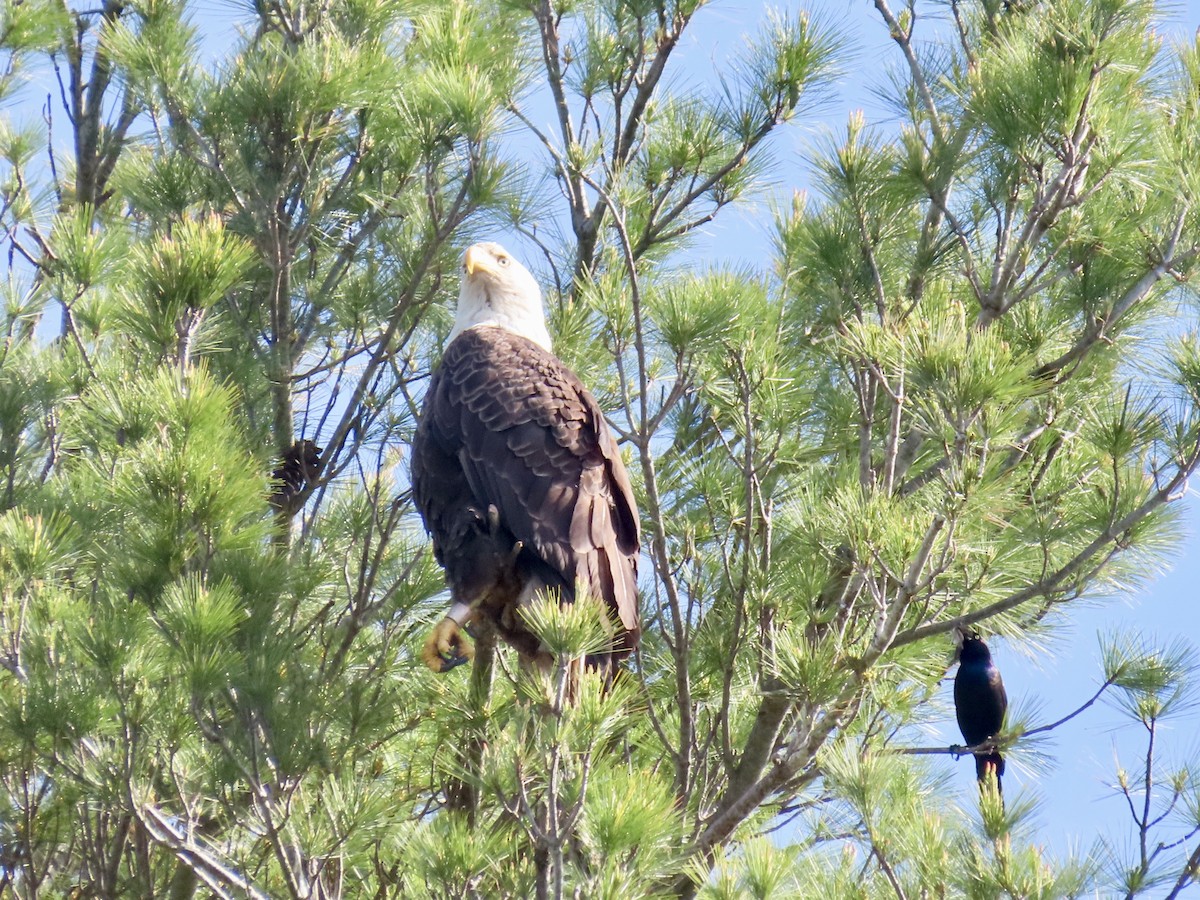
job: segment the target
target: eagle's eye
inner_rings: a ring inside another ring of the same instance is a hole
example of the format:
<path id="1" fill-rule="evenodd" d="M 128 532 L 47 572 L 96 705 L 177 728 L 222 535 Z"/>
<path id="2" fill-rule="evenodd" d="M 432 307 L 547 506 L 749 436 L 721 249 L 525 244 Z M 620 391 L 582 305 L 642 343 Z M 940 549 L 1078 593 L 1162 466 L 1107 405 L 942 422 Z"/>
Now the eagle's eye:
<path id="1" fill-rule="evenodd" d="M 500 256 L 497 261 L 500 265 L 505 267 L 509 265 L 510 261 L 509 257 L 505 256 Z"/>

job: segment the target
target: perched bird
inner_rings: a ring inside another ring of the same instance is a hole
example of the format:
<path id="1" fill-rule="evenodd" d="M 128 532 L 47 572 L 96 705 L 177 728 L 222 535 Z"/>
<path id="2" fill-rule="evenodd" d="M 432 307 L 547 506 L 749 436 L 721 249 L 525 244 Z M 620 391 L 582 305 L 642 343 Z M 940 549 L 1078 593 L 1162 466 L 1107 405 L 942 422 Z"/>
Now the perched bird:
<path id="1" fill-rule="evenodd" d="M 411 471 L 414 501 L 431 536 L 436 558 L 444 569 L 453 605 L 427 640 L 421 657 L 429 667 L 441 673 L 470 657 L 473 652 L 461 629 L 477 616 L 491 621 L 500 636 L 527 658 L 548 662 L 549 656 L 521 617 L 521 608 L 543 592 L 570 604 L 580 584 L 589 598 L 606 606 L 611 627 L 607 650 L 587 662 L 609 671 L 635 648 L 640 632 L 636 585 L 640 522 L 631 485 L 616 444 L 596 401 L 571 370 L 552 353 L 538 285 L 532 275 L 498 243 L 480 243 L 466 250 L 455 323 L 442 359 L 430 382 L 412 448 Z"/>
<path id="2" fill-rule="evenodd" d="M 995 737 L 1001 729 L 1007 707 L 1007 698 L 1000 672 L 994 664 L 986 643 L 976 635 L 969 634 L 964 636 L 959 653 L 959 666 L 954 683 L 954 697 L 957 721 L 967 747 L 973 747 Z M 995 773 L 997 787 L 999 791 L 1005 766 L 1003 758 L 997 750 L 989 753 L 975 755 L 977 777 L 982 783 L 990 770 Z"/>

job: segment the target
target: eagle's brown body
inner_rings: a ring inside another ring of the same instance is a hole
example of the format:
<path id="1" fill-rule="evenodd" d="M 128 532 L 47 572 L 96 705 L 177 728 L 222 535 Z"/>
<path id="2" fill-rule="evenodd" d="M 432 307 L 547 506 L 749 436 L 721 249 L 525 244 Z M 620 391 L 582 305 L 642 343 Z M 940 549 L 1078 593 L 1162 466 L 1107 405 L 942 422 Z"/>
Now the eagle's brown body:
<path id="1" fill-rule="evenodd" d="M 432 537 L 437 560 L 445 569 L 452 600 L 493 621 L 500 635 L 526 657 L 540 656 L 538 639 L 528 629 L 518 611 L 539 592 L 548 591 L 562 602 L 574 602 L 577 579 L 589 597 L 606 605 L 614 627 L 609 652 L 591 661 L 604 667 L 626 657 L 636 645 L 640 631 L 636 587 L 639 528 L 637 510 L 628 475 L 597 403 L 572 371 L 541 345 L 503 328 L 483 324 L 463 331 L 451 341 L 431 382 L 413 447 L 412 480 L 415 502 Z"/>

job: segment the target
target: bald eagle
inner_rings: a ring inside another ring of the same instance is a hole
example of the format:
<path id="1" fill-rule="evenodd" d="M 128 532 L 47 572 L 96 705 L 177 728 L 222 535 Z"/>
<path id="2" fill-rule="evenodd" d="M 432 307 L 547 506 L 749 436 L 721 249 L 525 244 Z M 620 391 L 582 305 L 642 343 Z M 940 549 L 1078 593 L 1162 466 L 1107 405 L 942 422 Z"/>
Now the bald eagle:
<path id="1" fill-rule="evenodd" d="M 575 602 L 577 586 L 607 609 L 611 630 L 607 651 L 587 660 L 608 672 L 635 648 L 640 632 L 636 586 L 640 520 L 626 469 L 598 404 L 574 373 L 552 353 L 539 286 L 527 269 L 496 243 L 480 243 L 467 249 L 455 323 L 442 359 L 428 388 L 412 449 L 411 470 L 414 501 L 431 536 L 437 561 L 445 570 L 452 606 L 426 642 L 421 658 L 434 671 L 445 672 L 474 652 L 460 629 L 481 616 L 525 658 L 546 663 L 550 658 L 523 620 L 521 607 L 546 592 L 563 604 Z"/>

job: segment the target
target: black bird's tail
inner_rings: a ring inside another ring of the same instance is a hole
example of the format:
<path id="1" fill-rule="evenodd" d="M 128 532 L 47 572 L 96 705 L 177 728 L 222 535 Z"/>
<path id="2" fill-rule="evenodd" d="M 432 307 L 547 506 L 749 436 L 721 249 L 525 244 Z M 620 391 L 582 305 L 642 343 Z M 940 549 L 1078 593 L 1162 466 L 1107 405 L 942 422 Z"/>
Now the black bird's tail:
<path id="1" fill-rule="evenodd" d="M 1005 769 L 1005 761 L 999 752 L 993 752 L 989 754 L 975 756 L 977 779 L 982 784 L 986 779 L 989 771 L 994 771 L 996 779 L 997 791 L 1002 797 L 1002 779 Z"/>

